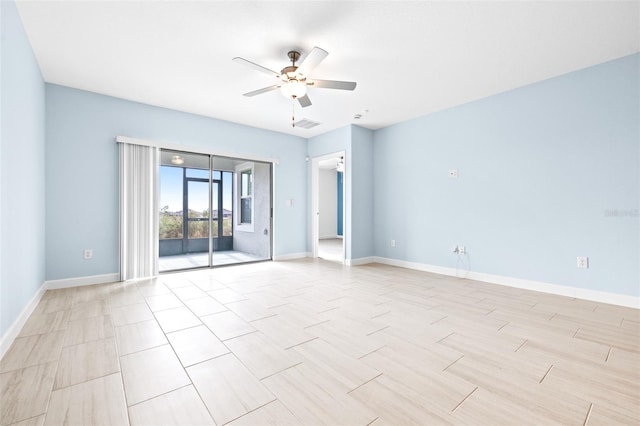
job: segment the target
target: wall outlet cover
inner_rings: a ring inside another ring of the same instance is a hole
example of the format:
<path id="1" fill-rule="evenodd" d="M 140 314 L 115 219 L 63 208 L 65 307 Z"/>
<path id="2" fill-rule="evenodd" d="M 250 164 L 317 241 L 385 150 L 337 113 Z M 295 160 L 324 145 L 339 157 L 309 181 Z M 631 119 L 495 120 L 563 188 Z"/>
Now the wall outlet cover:
<path id="1" fill-rule="evenodd" d="M 589 265 L 589 262 L 588 257 L 579 256 L 578 258 L 577 256 L 577 268 L 584 269 L 588 269 Z"/>

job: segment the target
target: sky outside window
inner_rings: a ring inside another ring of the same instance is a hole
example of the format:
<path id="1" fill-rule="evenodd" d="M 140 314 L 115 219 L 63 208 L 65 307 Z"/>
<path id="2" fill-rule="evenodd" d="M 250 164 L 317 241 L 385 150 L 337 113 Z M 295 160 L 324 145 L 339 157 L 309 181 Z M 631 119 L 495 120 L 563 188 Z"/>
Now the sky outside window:
<path id="1" fill-rule="evenodd" d="M 178 212 L 183 210 L 183 168 L 170 166 L 160 166 L 160 207 L 161 209 L 166 207 L 168 212 Z M 208 209 L 208 190 L 207 185 L 198 185 L 190 187 L 190 209 L 200 212 Z M 223 193 L 223 209 L 232 211 L 232 174 L 229 172 L 224 172 Z M 199 169 L 187 169 L 187 174 L 189 177 L 208 178 L 208 171 Z"/>

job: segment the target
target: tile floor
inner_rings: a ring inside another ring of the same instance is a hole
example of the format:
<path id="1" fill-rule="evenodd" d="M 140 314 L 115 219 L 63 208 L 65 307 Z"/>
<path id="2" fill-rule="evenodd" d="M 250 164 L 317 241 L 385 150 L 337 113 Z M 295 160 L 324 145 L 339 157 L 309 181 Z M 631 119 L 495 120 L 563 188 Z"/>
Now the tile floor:
<path id="1" fill-rule="evenodd" d="M 190 253 L 190 254 L 170 256 L 163 256 L 159 258 L 159 272 L 172 271 L 208 267 L 209 261 L 209 257 L 208 253 Z M 216 266 L 228 265 L 265 260 L 264 258 L 248 253 L 230 250 L 226 251 L 214 252 L 213 259 L 213 265 Z"/>
<path id="2" fill-rule="evenodd" d="M 156 279 L 48 291 L 0 363 L 0 425 L 147 425 L 170 424 L 193 425 L 342 425 L 477 424 L 483 425 L 560 424 L 593 425 L 640 424 L 640 310 L 620 307 L 380 265 L 348 267 L 325 261 L 304 260 L 285 262 L 271 262 L 161 276 Z"/>

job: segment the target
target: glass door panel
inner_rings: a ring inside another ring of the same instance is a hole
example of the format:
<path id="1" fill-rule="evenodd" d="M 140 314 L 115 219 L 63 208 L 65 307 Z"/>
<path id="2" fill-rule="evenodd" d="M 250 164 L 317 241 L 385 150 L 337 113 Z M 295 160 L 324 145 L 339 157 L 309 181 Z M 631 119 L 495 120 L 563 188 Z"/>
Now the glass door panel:
<path id="1" fill-rule="evenodd" d="M 159 271 L 162 272 L 210 266 L 209 247 L 210 220 L 209 169 L 210 156 L 190 153 L 161 150 L 160 174 L 159 245 Z"/>
<path id="2" fill-rule="evenodd" d="M 271 199 L 272 195 L 271 164 L 248 160 L 165 150 L 161 150 L 159 217 L 160 221 L 159 244 L 159 268 L 160 272 L 243 263 L 271 259 L 272 236 Z"/>
<path id="3" fill-rule="evenodd" d="M 194 267 L 205 267 L 209 266 L 209 208 L 209 181 L 197 178 L 187 178 L 187 227 L 188 232 L 186 241 L 187 253 L 191 255 L 190 260 Z"/>

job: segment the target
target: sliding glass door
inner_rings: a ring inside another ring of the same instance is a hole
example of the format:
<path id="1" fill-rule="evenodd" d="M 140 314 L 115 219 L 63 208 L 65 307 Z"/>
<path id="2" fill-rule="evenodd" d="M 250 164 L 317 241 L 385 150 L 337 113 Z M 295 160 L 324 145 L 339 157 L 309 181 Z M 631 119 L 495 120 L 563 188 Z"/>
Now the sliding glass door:
<path id="1" fill-rule="evenodd" d="M 271 164 L 234 158 L 216 157 L 200 154 L 162 150 L 160 170 L 159 241 L 159 271 L 163 272 L 241 263 L 271 259 L 271 193 Z"/>

